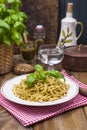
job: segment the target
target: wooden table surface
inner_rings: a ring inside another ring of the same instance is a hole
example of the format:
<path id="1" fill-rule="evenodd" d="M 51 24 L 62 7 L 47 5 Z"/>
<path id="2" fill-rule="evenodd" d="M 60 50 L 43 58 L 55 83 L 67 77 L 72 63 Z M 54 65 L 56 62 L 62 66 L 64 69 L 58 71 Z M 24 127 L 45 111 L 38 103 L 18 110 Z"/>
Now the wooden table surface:
<path id="1" fill-rule="evenodd" d="M 84 106 L 77 108 L 74 109 L 63 113 L 54 117 L 52 117 L 52 118 L 35 124 L 31 126 L 25 127 L 16 119 L 5 109 L 1 106 L 0 107 L 0 130 L 87 130 L 87 106 Z M 87 72 L 69 72 L 72 74 L 80 81 L 86 84 L 87 84 Z M 10 72 L 10 73 L 2 75 L 1 77 L 0 75 L 0 87 L 4 82 L 5 81 L 15 76 L 17 76 L 12 72 Z"/>

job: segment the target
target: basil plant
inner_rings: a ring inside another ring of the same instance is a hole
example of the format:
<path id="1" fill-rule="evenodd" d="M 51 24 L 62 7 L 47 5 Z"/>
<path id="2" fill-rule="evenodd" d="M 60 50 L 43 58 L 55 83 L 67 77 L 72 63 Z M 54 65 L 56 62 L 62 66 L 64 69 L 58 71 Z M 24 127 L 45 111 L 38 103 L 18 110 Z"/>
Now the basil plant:
<path id="1" fill-rule="evenodd" d="M 28 34 L 27 30 L 26 32 L 26 27 L 25 22 L 27 19 L 27 15 L 23 12 L 20 10 L 20 8 L 22 5 L 22 4 L 21 0 L 0 0 L 0 44 L 5 44 L 9 46 L 13 45 L 14 43 L 18 45 L 19 46 L 23 44 L 23 39 L 22 35 L 24 32 Z"/>

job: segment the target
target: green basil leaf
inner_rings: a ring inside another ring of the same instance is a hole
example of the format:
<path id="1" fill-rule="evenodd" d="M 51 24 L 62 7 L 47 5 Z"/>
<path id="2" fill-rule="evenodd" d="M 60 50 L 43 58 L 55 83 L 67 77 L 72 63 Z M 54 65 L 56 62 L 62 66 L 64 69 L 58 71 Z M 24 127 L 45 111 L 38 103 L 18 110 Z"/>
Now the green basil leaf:
<path id="1" fill-rule="evenodd" d="M 48 74 L 56 78 L 63 78 L 65 81 L 65 79 L 62 73 L 56 70 L 50 70 L 49 69 Z"/>
<path id="2" fill-rule="evenodd" d="M 18 20 L 18 16 L 15 14 L 14 14 L 11 16 L 12 20 L 17 21 Z"/>
<path id="3" fill-rule="evenodd" d="M 19 18 L 27 19 L 28 18 L 26 14 L 23 12 L 19 12 Z"/>
<path id="4" fill-rule="evenodd" d="M 3 39 L 4 43 L 5 43 L 9 46 L 13 45 L 12 44 L 10 39 L 11 38 L 7 36 L 9 35 L 4 35 Z"/>
<path id="5" fill-rule="evenodd" d="M 10 14 L 14 14 L 15 12 L 15 10 L 13 9 L 9 9 L 6 11 Z"/>
<path id="6" fill-rule="evenodd" d="M 4 21 L 10 25 L 12 22 L 11 17 L 9 16 L 5 18 Z"/>
<path id="7" fill-rule="evenodd" d="M 0 27 L 3 27 L 9 30 L 10 30 L 10 26 L 5 22 L 6 21 L 0 20 Z"/>
<path id="8" fill-rule="evenodd" d="M 43 71 L 43 67 L 41 65 L 37 64 L 35 66 L 35 70 L 39 72 Z"/>
<path id="9" fill-rule="evenodd" d="M 23 24 L 21 23 L 23 22 L 18 22 L 18 21 L 14 23 L 14 28 L 18 28 L 19 27 L 20 28 L 21 27 L 25 29 L 25 25 Z"/>
<path id="10" fill-rule="evenodd" d="M 37 75 L 36 74 L 32 74 L 28 76 L 27 79 L 26 83 L 28 87 L 32 87 L 35 81 L 36 79 L 37 81 Z"/>
<path id="11" fill-rule="evenodd" d="M 13 31 L 12 29 L 12 33 L 11 37 L 13 41 L 15 41 L 18 46 L 22 44 L 23 43 L 23 39 L 20 33 L 19 33 L 14 29 Z"/>
<path id="12" fill-rule="evenodd" d="M 10 3 L 16 3 L 16 2 L 20 3 L 20 0 L 7 0 L 9 4 Z"/>
<path id="13" fill-rule="evenodd" d="M 42 73 L 41 71 L 40 76 L 42 80 L 46 80 L 46 75 L 43 71 Z"/>
<path id="14" fill-rule="evenodd" d="M 0 28 L 0 37 L 4 35 L 3 34 L 5 33 L 5 28 Z"/>

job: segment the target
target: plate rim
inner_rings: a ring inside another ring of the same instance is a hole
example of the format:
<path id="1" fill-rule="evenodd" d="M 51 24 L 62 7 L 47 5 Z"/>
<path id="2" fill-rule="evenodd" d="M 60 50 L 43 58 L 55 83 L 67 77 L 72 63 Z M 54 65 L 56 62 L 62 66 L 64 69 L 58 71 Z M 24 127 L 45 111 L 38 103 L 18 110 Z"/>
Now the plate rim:
<path id="1" fill-rule="evenodd" d="M 75 97 L 76 97 L 79 92 L 79 86 L 76 82 L 69 78 L 70 77 L 64 76 L 64 77 L 74 83 L 76 88 L 76 93 L 69 98 L 69 99 L 64 101 L 62 100 L 64 97 L 60 99 L 52 101 L 44 102 L 34 102 L 21 99 L 15 96 L 15 94 L 13 94 L 19 101 L 16 101 L 9 98 L 6 94 L 5 92 L 4 94 L 4 90 L 3 90 L 5 86 L 8 82 L 18 78 L 22 79 L 20 78 L 25 77 L 29 74 L 25 74 L 23 75 L 17 76 L 8 80 L 4 82 L 0 89 L 1 94 L 8 100 L 15 103 L 28 106 L 49 106 L 61 104 L 67 102 L 71 100 Z M 23 101 L 22 104 L 20 101 Z M 59 102 L 60 101 L 62 102 Z"/>

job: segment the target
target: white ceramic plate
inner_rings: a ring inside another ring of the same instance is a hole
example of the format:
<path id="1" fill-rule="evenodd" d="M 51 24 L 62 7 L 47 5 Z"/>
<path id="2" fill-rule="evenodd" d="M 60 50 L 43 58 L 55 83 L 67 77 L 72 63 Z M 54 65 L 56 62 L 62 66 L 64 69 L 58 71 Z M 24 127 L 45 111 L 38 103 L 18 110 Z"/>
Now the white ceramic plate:
<path id="1" fill-rule="evenodd" d="M 25 78 L 27 76 L 25 75 L 20 75 L 22 76 L 18 76 L 7 81 L 2 85 L 1 90 L 2 95 L 7 99 L 13 102 L 24 105 L 33 106 L 45 106 L 56 105 L 62 103 L 64 103 L 70 100 L 75 97 L 78 93 L 79 91 L 79 87 L 76 83 L 69 79 L 70 78 L 65 77 L 66 81 L 66 83 L 70 85 L 70 88 L 69 88 L 67 96 L 64 97 L 60 99 L 54 101 L 44 102 L 35 102 L 23 100 L 15 96 L 12 91 L 14 84 L 19 84 L 21 80 Z"/>

